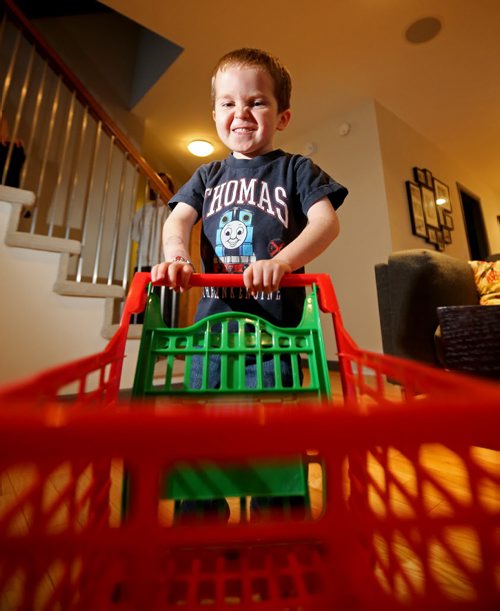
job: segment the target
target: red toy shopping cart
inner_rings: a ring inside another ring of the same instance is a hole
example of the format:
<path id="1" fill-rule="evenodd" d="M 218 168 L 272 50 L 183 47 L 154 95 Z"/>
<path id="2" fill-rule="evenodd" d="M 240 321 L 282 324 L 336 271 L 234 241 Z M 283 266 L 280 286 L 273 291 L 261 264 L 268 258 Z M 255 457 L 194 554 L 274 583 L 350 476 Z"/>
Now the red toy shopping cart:
<path id="1" fill-rule="evenodd" d="M 342 401 L 321 401 L 296 392 L 292 408 L 271 392 L 261 400 L 232 401 L 206 409 L 195 400 L 191 407 L 155 394 L 136 402 L 118 403 L 119 376 L 129 316 L 144 309 L 146 277 L 139 275 L 127 300 L 120 329 L 104 353 L 46 372 L 0 391 L 0 479 L 2 486 L 0 513 L 0 605 L 2 609 L 274 609 L 342 610 L 395 609 L 497 609 L 500 604 L 500 392 L 496 385 L 358 349 L 344 328 L 328 276 L 288 277 L 285 282 L 316 285 L 321 309 L 332 314 L 342 379 Z M 161 485 L 178 466 L 197 463 L 247 467 L 249 460 L 285 460 L 298 455 L 316 468 L 323 493 L 321 510 L 302 519 L 184 525 L 165 519 Z M 122 476 L 125 470 L 133 480 L 125 516 L 120 513 Z M 169 377 L 168 347 L 162 346 L 165 371 L 160 383 L 184 384 Z M 265 347 L 276 338 L 267 329 L 263 334 Z M 58 396 L 74 382 L 73 396 Z M 235 380 L 235 369 L 228 367 L 228 380 Z"/>
<path id="2" fill-rule="evenodd" d="M 159 298 L 150 286 L 145 312 L 143 329 L 132 395 L 134 399 L 168 397 L 178 403 L 185 399 L 209 409 L 228 403 L 269 400 L 286 402 L 290 410 L 298 397 L 329 401 L 331 396 L 328 368 L 322 335 L 316 284 L 311 277 L 301 276 L 292 280 L 297 286 L 311 284 L 313 290 L 305 297 L 302 317 L 297 326 L 290 328 L 278 327 L 256 315 L 248 313 L 224 312 L 209 316 L 186 328 L 173 329 L 166 326 L 162 318 Z M 220 466 L 210 461 L 198 465 L 182 466 L 175 470 L 165 483 L 164 495 L 177 501 L 189 500 L 192 508 L 217 503 L 222 512 L 228 507 L 221 498 L 239 498 L 240 514 L 245 518 L 248 512 L 247 497 L 253 497 L 254 510 L 258 499 L 260 511 L 284 504 L 287 511 L 309 510 L 307 463 L 298 455 L 286 460 L 255 461 L 243 468 L 239 466 Z M 241 291 L 241 277 L 224 275 L 197 276 L 194 281 L 211 290 L 218 289 L 229 298 L 234 290 Z M 175 377 L 176 365 L 180 359 L 183 366 L 181 379 Z M 196 377 L 191 376 L 197 361 L 199 370 Z M 305 380 L 302 371 L 305 365 L 308 374 Z M 283 377 L 282 362 L 287 374 Z M 158 376 L 158 364 L 162 370 Z M 130 480 L 126 476 L 127 489 Z"/>

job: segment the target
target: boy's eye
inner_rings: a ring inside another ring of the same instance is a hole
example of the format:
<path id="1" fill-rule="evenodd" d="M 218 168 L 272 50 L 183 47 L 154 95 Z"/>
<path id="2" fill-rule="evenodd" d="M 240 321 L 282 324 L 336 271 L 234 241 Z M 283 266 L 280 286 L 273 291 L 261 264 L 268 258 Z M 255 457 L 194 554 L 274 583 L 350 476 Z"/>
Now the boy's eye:
<path id="1" fill-rule="evenodd" d="M 263 100 L 256 100 L 253 102 L 253 106 L 263 106 L 265 105 L 265 101 Z"/>
<path id="2" fill-rule="evenodd" d="M 234 103 L 232 102 L 222 102 L 221 106 L 224 108 L 228 108 L 234 106 Z"/>

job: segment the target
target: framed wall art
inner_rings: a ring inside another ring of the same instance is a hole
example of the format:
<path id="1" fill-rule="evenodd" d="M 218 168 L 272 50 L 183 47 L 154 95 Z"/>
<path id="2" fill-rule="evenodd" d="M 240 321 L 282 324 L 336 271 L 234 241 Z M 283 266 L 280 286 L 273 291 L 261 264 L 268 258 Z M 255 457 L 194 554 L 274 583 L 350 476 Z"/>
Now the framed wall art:
<path id="1" fill-rule="evenodd" d="M 428 236 L 427 241 L 433 245 L 437 245 L 438 240 L 437 237 L 437 229 L 433 227 L 429 227 L 427 228 Z"/>
<path id="2" fill-rule="evenodd" d="M 438 230 L 436 230 L 436 240 L 437 238 L 436 246 L 437 250 L 442 251 L 444 251 L 445 247 L 445 240 L 442 228 Z"/>
<path id="3" fill-rule="evenodd" d="M 416 184 L 410 181 L 406 181 L 406 187 L 408 200 L 410 211 L 410 216 L 413 234 L 420 237 L 427 238 L 427 226 L 423 208 L 422 195 L 419 185 Z"/>
<path id="4" fill-rule="evenodd" d="M 451 213 L 452 211 L 450 195 L 448 186 L 444 183 L 438 179 L 434 178 L 434 189 L 436 202 L 439 207 L 446 212 Z"/>
<path id="5" fill-rule="evenodd" d="M 452 232 L 454 226 L 449 188 L 444 182 L 434 177 L 430 169 L 413 166 L 412 170 L 413 174 L 413 181 L 408 179 L 405 183 L 412 230 L 413 235 L 423 238 L 438 250 L 443 251 L 447 245 L 452 244 Z"/>
<path id="6" fill-rule="evenodd" d="M 425 174 L 425 184 L 432 189 L 434 189 L 434 181 L 433 176 L 431 171 L 427 169 L 422 170 Z"/>
<path id="7" fill-rule="evenodd" d="M 454 228 L 454 224 L 452 215 L 444 213 L 443 216 L 443 226 L 449 230 L 453 230 Z"/>
<path id="8" fill-rule="evenodd" d="M 423 169 L 416 167 L 413 168 L 413 173 L 414 181 L 420 184 L 426 184 L 426 177 L 425 172 Z"/>
<path id="9" fill-rule="evenodd" d="M 438 215 L 439 222 L 441 227 L 443 227 L 445 222 L 444 219 L 445 213 L 441 206 L 436 203 L 436 207 Z"/>
<path id="10" fill-rule="evenodd" d="M 420 185 L 420 188 L 422 196 L 422 200 L 423 208 L 426 224 L 428 227 L 432 227 L 436 229 L 440 229 L 440 226 L 437 209 L 434 195 L 434 191 L 430 188 L 424 185 Z"/>

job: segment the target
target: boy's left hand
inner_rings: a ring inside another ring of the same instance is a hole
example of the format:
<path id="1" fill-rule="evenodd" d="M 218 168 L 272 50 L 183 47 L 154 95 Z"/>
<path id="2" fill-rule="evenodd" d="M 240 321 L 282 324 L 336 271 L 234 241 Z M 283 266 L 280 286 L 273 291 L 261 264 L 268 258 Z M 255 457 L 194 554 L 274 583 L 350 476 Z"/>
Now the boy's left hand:
<path id="1" fill-rule="evenodd" d="M 291 273 L 292 270 L 289 264 L 282 260 L 276 258 L 267 260 L 260 260 L 253 263 L 244 271 L 243 276 L 244 285 L 249 292 L 254 295 L 258 292 L 270 293 L 275 291 L 279 288 L 280 282 L 284 274 Z"/>

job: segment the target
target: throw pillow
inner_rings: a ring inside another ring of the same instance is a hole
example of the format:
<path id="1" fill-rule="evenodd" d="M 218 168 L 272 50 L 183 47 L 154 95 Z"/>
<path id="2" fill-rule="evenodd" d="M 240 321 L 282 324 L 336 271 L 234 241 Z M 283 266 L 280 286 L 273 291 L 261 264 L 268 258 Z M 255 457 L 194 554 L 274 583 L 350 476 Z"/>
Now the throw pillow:
<path id="1" fill-rule="evenodd" d="M 480 305 L 500 305 L 500 260 L 490 262 L 486 261 L 469 261 L 473 272 L 476 285 L 480 298 Z"/>

